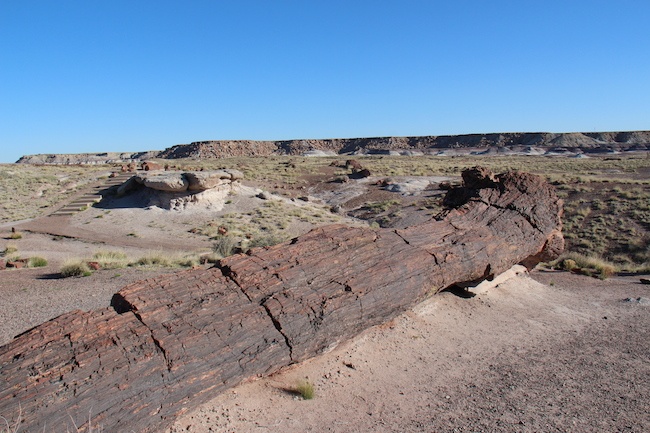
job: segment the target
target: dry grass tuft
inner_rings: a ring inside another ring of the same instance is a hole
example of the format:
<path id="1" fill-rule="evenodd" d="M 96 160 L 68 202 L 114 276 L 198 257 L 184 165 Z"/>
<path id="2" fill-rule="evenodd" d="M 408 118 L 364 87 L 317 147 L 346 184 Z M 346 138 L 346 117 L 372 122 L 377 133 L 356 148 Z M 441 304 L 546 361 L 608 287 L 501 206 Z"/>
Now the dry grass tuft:
<path id="1" fill-rule="evenodd" d="M 119 251 L 106 251 L 102 250 L 96 252 L 93 256 L 93 260 L 99 263 L 100 267 L 104 269 L 118 269 L 127 267 L 129 263 L 127 255 L 123 252 Z"/>
<path id="2" fill-rule="evenodd" d="M 61 276 L 65 278 L 72 277 L 89 276 L 93 273 L 85 261 L 78 259 L 71 259 L 64 262 L 64 263 L 60 270 Z"/>
<path id="3" fill-rule="evenodd" d="M 621 269 L 613 263 L 598 257 L 588 256 L 573 252 L 569 252 L 564 254 L 559 258 L 550 264 L 555 268 L 576 272 L 602 279 L 607 279 L 615 274 Z"/>
<path id="4" fill-rule="evenodd" d="M 315 396 L 315 392 L 314 385 L 310 381 L 306 380 L 302 380 L 297 384 L 295 388 L 295 392 L 301 396 L 305 400 L 312 400 Z"/>

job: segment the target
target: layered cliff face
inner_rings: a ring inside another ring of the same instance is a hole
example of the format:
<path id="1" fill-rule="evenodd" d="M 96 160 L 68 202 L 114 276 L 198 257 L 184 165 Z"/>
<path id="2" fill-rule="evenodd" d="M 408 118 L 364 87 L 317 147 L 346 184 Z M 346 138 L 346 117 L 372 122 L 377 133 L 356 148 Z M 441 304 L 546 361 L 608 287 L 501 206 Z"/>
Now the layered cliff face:
<path id="1" fill-rule="evenodd" d="M 153 158 L 168 159 L 188 158 L 201 159 L 221 158 L 241 156 L 298 155 L 313 151 L 322 151 L 339 154 L 387 153 L 394 152 L 401 154 L 444 154 L 447 149 L 460 153 L 477 153 L 510 152 L 526 154 L 567 153 L 577 154 L 650 150 L 650 131 L 632 131 L 628 132 L 557 133 L 501 133 L 437 136 L 357 138 L 341 139 L 306 139 L 275 141 L 229 140 L 203 141 L 177 145 L 161 151 L 130 153 L 79 154 L 73 155 L 31 155 L 22 157 L 17 163 L 50 164 L 94 164 L 144 160 Z"/>
<path id="2" fill-rule="evenodd" d="M 68 154 L 49 154 L 27 155 L 20 158 L 16 163 L 57 165 L 65 165 L 84 164 L 89 165 L 119 163 L 126 163 L 134 161 L 142 161 L 150 159 L 157 158 L 161 151 L 143 151 L 141 152 L 116 152 L 94 153 Z"/>
<path id="3" fill-rule="evenodd" d="M 650 131 L 630 132 L 568 133 L 504 133 L 442 136 L 388 137 L 339 139 L 313 139 L 273 141 L 205 141 L 175 146 L 160 153 L 159 158 L 219 158 L 237 156 L 266 156 L 275 154 L 288 155 L 302 155 L 306 152 L 316 150 L 333 152 L 338 154 L 357 153 L 385 153 L 394 152 L 403 153 L 414 152 L 435 154 L 447 149 L 465 150 L 479 152 L 494 149 L 525 153 L 533 152 L 532 148 L 539 148 L 539 153 L 571 151 L 575 153 L 587 153 L 638 150 L 650 150 Z"/>

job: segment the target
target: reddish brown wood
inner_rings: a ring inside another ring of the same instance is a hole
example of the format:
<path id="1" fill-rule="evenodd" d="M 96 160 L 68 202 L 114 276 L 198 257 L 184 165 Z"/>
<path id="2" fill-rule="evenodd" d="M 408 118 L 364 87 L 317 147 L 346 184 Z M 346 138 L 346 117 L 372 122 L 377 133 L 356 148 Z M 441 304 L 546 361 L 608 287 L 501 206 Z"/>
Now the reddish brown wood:
<path id="1" fill-rule="evenodd" d="M 64 430 L 85 424 L 89 417 L 106 431 L 161 431 L 182 414 L 250 376 L 269 374 L 284 366 L 312 357 L 376 324 L 387 321 L 428 296 L 452 284 L 491 277 L 522 261 L 529 265 L 558 253 L 562 247 L 560 218 L 561 204 L 550 185 L 538 177 L 519 172 L 497 176 L 478 168 L 464 173 L 465 187 L 450 190 L 446 200 L 457 207 L 423 225 L 400 230 L 359 228 L 336 225 L 319 228 L 290 242 L 226 258 L 212 269 L 185 271 L 132 284 L 115 294 L 111 308 L 87 312 L 75 311 L 59 317 L 19 336 L 0 350 L 0 375 L 5 385 L 0 392 L 0 415 L 14 418 L 20 409 L 24 421 L 20 431 Z"/>

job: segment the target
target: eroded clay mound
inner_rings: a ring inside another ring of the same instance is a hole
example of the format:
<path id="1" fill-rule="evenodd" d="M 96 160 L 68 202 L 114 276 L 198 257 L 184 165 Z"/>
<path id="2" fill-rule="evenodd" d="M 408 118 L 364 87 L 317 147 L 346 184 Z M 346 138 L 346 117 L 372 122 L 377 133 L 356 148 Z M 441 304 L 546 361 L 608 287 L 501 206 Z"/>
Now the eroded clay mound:
<path id="1" fill-rule="evenodd" d="M 219 210 L 223 207 L 228 195 L 237 190 L 241 185 L 239 181 L 243 178 L 243 174 L 238 170 L 226 169 L 224 170 L 189 172 L 171 172 L 153 171 L 136 174 L 120 186 L 117 190 L 117 197 L 123 197 L 129 195 L 135 196 L 143 206 L 155 206 L 170 210 L 181 210 L 190 206 L 207 207 L 212 209 Z"/>

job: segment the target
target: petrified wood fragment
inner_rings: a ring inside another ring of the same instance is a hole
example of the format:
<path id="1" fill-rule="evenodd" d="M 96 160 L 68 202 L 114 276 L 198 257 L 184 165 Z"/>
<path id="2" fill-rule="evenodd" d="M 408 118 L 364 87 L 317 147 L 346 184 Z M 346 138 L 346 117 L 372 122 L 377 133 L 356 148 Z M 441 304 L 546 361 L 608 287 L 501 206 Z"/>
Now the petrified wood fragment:
<path id="1" fill-rule="evenodd" d="M 558 254 L 563 246 L 560 221 L 561 205 L 552 187 L 538 177 L 522 173 L 508 173 L 496 176 L 484 169 L 477 168 L 464 172 L 465 187 L 450 189 L 446 202 L 456 207 L 425 224 L 400 230 L 357 228 L 335 225 L 320 228 L 286 243 L 230 257 L 211 269 L 186 271 L 134 283 L 115 294 L 111 308 L 88 312 L 74 311 L 24 333 L 0 349 L 0 373 L 3 385 L 0 395 L 0 415 L 15 419 L 19 411 L 23 420 L 21 431 L 63 430 L 87 424 L 89 418 L 106 431 L 161 431 L 183 413 L 247 377 L 272 373 L 282 367 L 312 357 L 374 325 L 385 322 L 430 295 L 453 284 L 491 277 L 520 262 L 530 265 Z"/>

